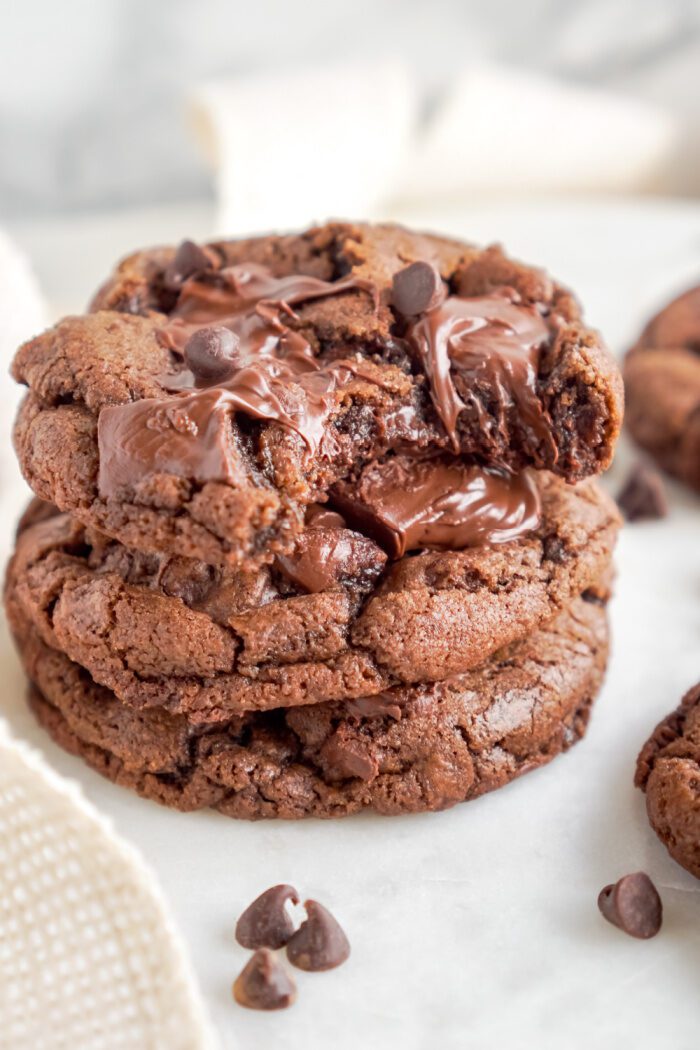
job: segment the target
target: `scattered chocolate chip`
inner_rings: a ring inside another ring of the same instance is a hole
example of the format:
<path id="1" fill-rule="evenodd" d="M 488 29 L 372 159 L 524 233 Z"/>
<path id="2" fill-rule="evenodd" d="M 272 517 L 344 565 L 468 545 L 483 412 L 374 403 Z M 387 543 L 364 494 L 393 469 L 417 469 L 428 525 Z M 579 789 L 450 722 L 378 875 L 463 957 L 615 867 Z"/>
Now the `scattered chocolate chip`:
<path id="1" fill-rule="evenodd" d="M 223 326 L 212 326 L 199 329 L 190 337 L 185 346 L 184 353 L 185 361 L 197 380 L 208 382 L 220 382 L 230 377 L 240 365 L 239 340 L 235 333 Z"/>
<path id="2" fill-rule="evenodd" d="M 269 949 L 261 949 L 256 951 L 233 984 L 233 997 L 238 1004 L 247 1008 L 262 1010 L 273 1010 L 286 1008 L 294 1002 L 296 995 L 295 983 Z"/>
<path id="3" fill-rule="evenodd" d="M 660 474 L 646 464 L 637 463 L 632 469 L 617 498 L 618 505 L 627 521 L 632 522 L 665 518 L 668 513 L 668 505 L 664 483 Z"/>
<path id="4" fill-rule="evenodd" d="M 647 874 L 642 871 L 622 877 L 616 884 L 607 885 L 599 894 L 598 905 L 603 916 L 610 922 L 631 936 L 642 939 L 653 937 L 659 932 L 662 922 L 662 903 L 656 888 Z"/>
<path id="5" fill-rule="evenodd" d="M 286 948 L 289 961 L 295 966 L 306 971 L 324 971 L 338 966 L 346 960 L 350 953 L 350 945 L 344 932 L 332 915 L 320 904 L 313 900 L 307 900 L 304 906 L 307 913 L 307 918 L 289 941 Z"/>
<path id="6" fill-rule="evenodd" d="M 243 947 L 253 949 L 263 948 L 278 949 L 287 944 L 294 932 L 294 925 L 285 906 L 287 902 L 299 903 L 298 893 L 291 885 L 279 884 L 265 891 L 252 902 L 239 918 L 236 927 L 235 935 L 237 940 Z"/>
<path id="7" fill-rule="evenodd" d="M 183 240 L 179 246 L 173 258 L 166 268 L 164 276 L 164 283 L 170 290 L 177 290 L 185 280 L 197 273 L 215 268 L 215 258 L 204 248 L 190 240 Z"/>
<path id="8" fill-rule="evenodd" d="M 433 264 L 418 260 L 394 274 L 392 282 L 392 305 L 402 316 L 415 316 L 438 306 L 447 295 L 440 273 Z"/>

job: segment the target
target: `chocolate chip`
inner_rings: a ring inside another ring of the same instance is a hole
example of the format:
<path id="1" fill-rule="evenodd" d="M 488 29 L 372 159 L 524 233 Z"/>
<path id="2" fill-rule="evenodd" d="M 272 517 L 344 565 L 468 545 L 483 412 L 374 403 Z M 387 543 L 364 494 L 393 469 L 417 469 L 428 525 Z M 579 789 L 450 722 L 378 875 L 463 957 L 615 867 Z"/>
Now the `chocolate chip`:
<path id="1" fill-rule="evenodd" d="M 392 305 L 402 316 L 414 316 L 425 312 L 437 306 L 444 300 L 446 293 L 440 273 L 433 264 L 418 260 L 394 274 L 392 282 Z"/>
<path id="2" fill-rule="evenodd" d="M 627 521 L 632 522 L 665 518 L 668 512 L 668 504 L 663 480 L 658 472 L 642 463 L 637 463 L 630 472 L 626 481 L 617 498 L 618 505 Z"/>
<path id="3" fill-rule="evenodd" d="M 236 926 L 235 936 L 240 945 L 252 949 L 265 948 L 278 949 L 287 944 L 294 932 L 294 925 L 285 907 L 286 902 L 299 903 L 297 891 L 291 885 L 281 884 L 271 887 L 256 898 L 241 915 Z"/>
<path id="4" fill-rule="evenodd" d="M 173 258 L 166 268 L 164 276 L 164 283 L 170 290 L 177 290 L 185 280 L 197 273 L 216 268 L 213 255 L 204 248 L 190 240 L 183 240 L 179 246 Z"/>
<path id="5" fill-rule="evenodd" d="M 555 535 L 549 535 L 544 538 L 543 543 L 543 551 L 544 559 L 552 562 L 556 564 L 561 564 L 565 562 L 568 555 L 565 545 L 559 536 Z"/>
<path id="6" fill-rule="evenodd" d="M 308 916 L 287 944 L 287 955 L 290 962 L 298 968 L 312 972 L 328 970 L 338 966 L 346 960 L 350 953 L 350 945 L 344 932 L 332 915 L 320 904 L 313 900 L 307 900 L 304 906 Z"/>
<path id="7" fill-rule="evenodd" d="M 606 886 L 599 894 L 598 905 L 601 912 L 606 919 L 631 936 L 642 939 L 653 937 L 659 932 L 662 922 L 662 903 L 656 888 L 647 874 L 642 871 L 622 877 L 617 883 Z"/>
<path id="8" fill-rule="evenodd" d="M 238 350 L 239 340 L 235 333 L 223 326 L 213 326 L 199 329 L 190 337 L 185 346 L 184 352 L 185 362 L 197 379 L 206 382 L 220 382 L 230 377 L 240 365 L 240 356 Z"/>
<path id="9" fill-rule="evenodd" d="M 233 984 L 233 997 L 238 1004 L 250 1009 L 267 1010 L 283 1009 L 291 1005 L 296 997 L 296 987 L 294 982 L 269 949 L 263 949 L 256 951 Z"/>

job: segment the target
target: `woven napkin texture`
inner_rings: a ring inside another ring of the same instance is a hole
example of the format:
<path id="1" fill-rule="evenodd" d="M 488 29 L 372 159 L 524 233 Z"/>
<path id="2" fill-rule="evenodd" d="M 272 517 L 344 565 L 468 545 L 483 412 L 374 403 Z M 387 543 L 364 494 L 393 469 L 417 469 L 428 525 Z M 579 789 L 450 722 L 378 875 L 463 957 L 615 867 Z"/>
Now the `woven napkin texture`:
<path id="1" fill-rule="evenodd" d="M 196 983 L 155 881 L 139 855 L 114 832 L 74 785 L 55 774 L 36 753 L 11 738 L 6 725 L 0 720 L 0 1047 L 16 1050 L 206 1050 L 214 1045 Z"/>

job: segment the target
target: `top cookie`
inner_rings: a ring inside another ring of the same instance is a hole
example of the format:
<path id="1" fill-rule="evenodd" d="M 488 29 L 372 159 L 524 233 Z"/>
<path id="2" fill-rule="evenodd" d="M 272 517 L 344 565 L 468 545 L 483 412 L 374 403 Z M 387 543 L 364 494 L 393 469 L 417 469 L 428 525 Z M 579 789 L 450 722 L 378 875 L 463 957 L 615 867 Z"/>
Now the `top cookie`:
<path id="1" fill-rule="evenodd" d="M 23 471 L 36 494 L 125 543 L 143 551 L 168 550 L 214 564 L 265 561 L 292 546 L 308 504 L 323 500 L 341 482 L 346 505 L 362 469 L 397 452 L 414 460 L 445 453 L 458 454 L 487 471 L 513 474 L 528 466 L 548 469 L 572 482 L 604 469 L 610 461 L 622 413 L 621 382 L 615 365 L 596 334 L 583 326 L 577 302 L 543 273 L 509 260 L 499 248 L 481 249 L 395 227 L 335 223 L 296 235 L 146 251 L 127 258 L 95 297 L 90 314 L 65 320 L 19 349 L 12 374 L 30 388 L 16 425 L 16 445 Z"/>
<path id="2" fill-rule="evenodd" d="M 634 348 L 627 355 L 624 367 L 624 376 L 627 395 L 627 420 L 633 436 L 668 471 L 700 491 L 700 286 L 690 289 L 672 301 L 647 324 Z"/>

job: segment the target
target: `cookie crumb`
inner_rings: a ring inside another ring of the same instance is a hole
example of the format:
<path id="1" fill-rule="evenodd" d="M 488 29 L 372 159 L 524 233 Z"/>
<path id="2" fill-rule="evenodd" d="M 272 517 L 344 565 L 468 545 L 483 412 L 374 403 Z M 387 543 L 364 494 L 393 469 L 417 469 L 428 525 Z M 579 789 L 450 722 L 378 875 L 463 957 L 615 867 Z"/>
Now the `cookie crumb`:
<path id="1" fill-rule="evenodd" d="M 644 871 L 623 876 L 617 883 L 605 886 L 598 896 L 598 906 L 604 918 L 631 936 L 640 939 L 649 939 L 659 932 L 662 922 L 662 904 L 659 894 L 649 876 Z"/>

